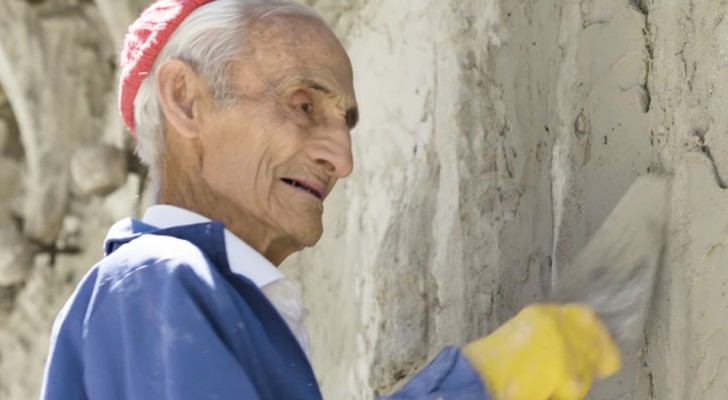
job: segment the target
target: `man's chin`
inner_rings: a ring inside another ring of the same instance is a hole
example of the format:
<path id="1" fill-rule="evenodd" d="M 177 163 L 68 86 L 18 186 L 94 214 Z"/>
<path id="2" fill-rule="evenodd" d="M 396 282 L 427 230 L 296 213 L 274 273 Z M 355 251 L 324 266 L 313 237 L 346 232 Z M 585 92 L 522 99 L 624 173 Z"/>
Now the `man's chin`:
<path id="1" fill-rule="evenodd" d="M 317 222 L 298 227 L 292 230 L 291 235 L 295 242 L 302 247 L 300 248 L 311 247 L 318 243 L 321 238 L 323 234 L 323 227 L 321 221 L 317 221 Z"/>
<path id="2" fill-rule="evenodd" d="M 299 241 L 303 247 L 311 247 L 317 244 L 321 238 L 323 233 L 323 229 L 319 229 L 314 232 L 308 232 L 300 237 Z"/>

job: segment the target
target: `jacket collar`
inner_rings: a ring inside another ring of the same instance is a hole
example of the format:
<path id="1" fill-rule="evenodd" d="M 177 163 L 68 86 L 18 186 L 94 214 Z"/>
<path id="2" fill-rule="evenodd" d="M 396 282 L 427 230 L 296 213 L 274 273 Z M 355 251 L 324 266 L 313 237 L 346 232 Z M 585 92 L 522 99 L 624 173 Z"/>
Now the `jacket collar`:
<path id="1" fill-rule="evenodd" d="M 132 218 L 126 218 L 115 223 L 111 228 L 104 242 L 104 250 L 106 257 L 122 246 L 146 234 L 150 234 L 175 237 L 192 243 L 203 251 L 220 270 L 223 274 L 228 275 L 232 274 L 226 252 L 224 234 L 225 229 L 222 223 L 215 221 L 160 229 L 153 226 Z"/>
<path id="2" fill-rule="evenodd" d="M 282 272 L 261 254 L 227 229 L 224 229 L 224 244 L 230 268 L 234 273 L 244 276 L 250 280 L 258 287 L 263 287 L 272 282 L 285 278 Z M 146 210 L 141 222 L 161 229 L 211 222 L 208 218 L 196 213 L 179 207 L 168 205 L 153 205 Z"/>

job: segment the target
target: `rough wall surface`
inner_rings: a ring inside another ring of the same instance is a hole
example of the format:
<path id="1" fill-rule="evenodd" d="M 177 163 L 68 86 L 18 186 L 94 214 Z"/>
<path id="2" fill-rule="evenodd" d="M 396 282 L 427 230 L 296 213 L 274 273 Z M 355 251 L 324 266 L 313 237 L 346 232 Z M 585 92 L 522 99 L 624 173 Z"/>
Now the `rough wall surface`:
<path id="1" fill-rule="evenodd" d="M 357 0 L 307 0 L 328 20 L 351 52 L 363 122 L 354 134 L 356 172 L 326 201 L 325 236 L 319 245 L 290 259 L 283 268 L 302 285 L 309 309 L 314 364 L 327 399 L 366 399 L 397 387 L 447 344 L 461 344 L 489 332 L 528 303 L 541 299 L 559 279 L 559 267 L 569 262 L 635 178 L 651 170 L 675 175 L 670 242 L 643 348 L 620 375 L 595 387 L 590 399 L 722 399 L 728 391 L 728 319 L 728 215 L 726 187 L 728 176 L 728 115 L 721 109 L 728 99 L 728 1 L 722 0 L 661 1 L 639 0 L 461 0 L 431 1 Z M 149 0 L 3 0 L 0 4 L 0 382 L 0 400 L 36 398 L 52 320 L 80 278 L 98 258 L 106 229 L 115 219 L 140 213 L 145 174 L 129 155 L 131 146 L 114 109 L 115 54 L 127 25 Z"/>

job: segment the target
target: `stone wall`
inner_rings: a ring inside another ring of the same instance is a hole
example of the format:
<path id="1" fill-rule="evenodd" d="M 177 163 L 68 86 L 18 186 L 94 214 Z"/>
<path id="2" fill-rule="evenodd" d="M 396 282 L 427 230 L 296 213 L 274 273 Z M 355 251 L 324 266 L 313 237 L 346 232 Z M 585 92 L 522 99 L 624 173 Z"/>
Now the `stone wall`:
<path id="1" fill-rule="evenodd" d="M 576 0 L 451 0 L 439 1 L 351 0 L 308 0 L 330 23 L 346 45 L 354 62 L 362 120 L 354 135 L 355 173 L 327 200 L 324 237 L 319 245 L 290 259 L 283 268 L 302 285 L 309 308 L 314 364 L 327 399 L 364 399 L 393 390 L 447 344 L 461 344 L 491 331 L 527 304 L 542 298 L 559 278 L 559 267 L 569 262 L 636 176 L 651 171 L 671 172 L 676 181 L 670 242 L 643 348 L 619 376 L 596 386 L 591 399 L 720 399 L 728 392 L 727 348 L 728 216 L 726 185 L 728 170 L 728 115 L 720 109 L 728 95 L 728 26 L 726 1 Z M 52 320 L 76 283 L 101 254 L 101 242 L 112 221 L 141 212 L 145 190 L 145 174 L 131 155 L 132 144 L 115 111 L 116 52 L 126 27 L 148 0 L 3 0 L 0 4 L 0 399 L 22 400 L 36 398 Z"/>

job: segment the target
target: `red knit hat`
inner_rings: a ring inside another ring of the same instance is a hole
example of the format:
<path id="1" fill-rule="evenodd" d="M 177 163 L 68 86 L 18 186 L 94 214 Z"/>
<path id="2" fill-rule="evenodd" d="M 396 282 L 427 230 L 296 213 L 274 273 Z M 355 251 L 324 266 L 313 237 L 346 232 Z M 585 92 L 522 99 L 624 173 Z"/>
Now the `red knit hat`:
<path id="1" fill-rule="evenodd" d="M 121 71 L 119 93 L 119 106 L 123 120 L 130 132 L 136 137 L 134 117 L 134 102 L 140 86 L 151 70 L 159 53 L 176 29 L 189 14 L 197 8 L 214 0 L 158 0 L 145 10 L 141 16 L 131 25 L 125 39 L 120 61 Z"/>

